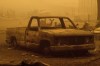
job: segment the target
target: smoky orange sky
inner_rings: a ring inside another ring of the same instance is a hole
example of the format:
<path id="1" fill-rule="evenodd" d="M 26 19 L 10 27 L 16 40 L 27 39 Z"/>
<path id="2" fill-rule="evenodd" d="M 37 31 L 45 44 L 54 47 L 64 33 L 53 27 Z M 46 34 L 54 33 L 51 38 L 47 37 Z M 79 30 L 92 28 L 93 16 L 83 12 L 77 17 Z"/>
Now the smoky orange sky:
<path id="1" fill-rule="evenodd" d="M 18 13 L 21 12 L 19 13 L 23 13 L 35 10 L 40 10 L 42 12 L 46 12 L 55 14 L 52 12 L 58 13 L 56 14 L 61 14 L 59 13 L 64 14 L 65 14 L 66 11 L 67 15 L 70 15 L 68 14 L 73 15 L 75 12 L 75 15 L 79 15 L 79 9 L 81 11 L 82 15 L 86 14 L 86 16 L 89 12 L 90 14 L 92 9 L 93 15 L 94 16 L 97 12 L 96 6 L 95 3 L 96 5 L 96 0 L 0 0 L 0 10 L 6 11 L 4 10 L 8 11 L 6 10 L 13 10 Z M 91 3 L 93 3 L 92 7 L 91 8 Z M 83 2 L 85 3 L 82 3 Z M 81 5 L 82 4 L 84 5 Z"/>
<path id="2" fill-rule="evenodd" d="M 10 18 L 6 17 L 8 15 L 8 11 L 11 14 L 12 13 L 11 10 L 15 12 L 15 14 L 19 15 L 17 16 L 22 15 L 26 16 L 25 17 L 29 15 L 30 16 L 31 16 L 35 15 L 36 11 L 35 13 L 32 11 L 36 10 L 39 11 L 38 13 L 39 13 L 38 15 L 44 15 L 44 14 L 48 16 L 49 15 L 58 16 L 62 15 L 60 16 L 66 16 L 71 18 L 72 19 L 77 19 L 75 20 L 81 19 L 85 21 L 89 19 L 92 20 L 96 20 L 97 16 L 97 5 L 96 1 L 98 0 L 0 0 L 0 13 L 2 14 L 2 12 L 4 17 L 2 19 L 2 16 L 0 18 L 0 29 L 10 27 L 15 27 L 20 25 L 21 26 L 23 25 L 23 21 L 26 26 L 27 24 L 27 23 L 29 19 L 29 18 L 25 20 L 25 19 L 21 17 L 20 19 L 22 20 L 16 19 L 18 20 L 13 19 L 16 17 L 12 16 L 10 20 L 8 19 Z M 39 12 L 40 12 L 41 12 L 40 14 Z M 31 13 L 32 12 L 34 13 Z"/>
<path id="3" fill-rule="evenodd" d="M 27 11 L 37 9 L 46 9 L 55 7 L 59 8 L 59 6 L 62 7 L 60 6 L 64 7 L 62 6 L 67 7 L 77 7 L 78 5 L 78 1 L 80 0 L 0 0 L 0 8 L 5 9 L 13 9 L 19 11 Z"/>

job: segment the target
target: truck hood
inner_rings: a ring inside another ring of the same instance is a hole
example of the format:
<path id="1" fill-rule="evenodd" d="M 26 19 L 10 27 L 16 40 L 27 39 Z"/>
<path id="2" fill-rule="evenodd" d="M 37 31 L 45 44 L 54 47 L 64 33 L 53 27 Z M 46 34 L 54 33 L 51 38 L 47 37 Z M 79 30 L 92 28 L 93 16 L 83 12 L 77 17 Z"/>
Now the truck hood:
<path id="1" fill-rule="evenodd" d="M 94 34 L 89 31 L 80 30 L 76 29 L 54 29 L 50 30 L 46 29 L 48 30 L 43 30 L 40 32 L 50 34 L 56 36 L 85 36 L 92 35 Z"/>

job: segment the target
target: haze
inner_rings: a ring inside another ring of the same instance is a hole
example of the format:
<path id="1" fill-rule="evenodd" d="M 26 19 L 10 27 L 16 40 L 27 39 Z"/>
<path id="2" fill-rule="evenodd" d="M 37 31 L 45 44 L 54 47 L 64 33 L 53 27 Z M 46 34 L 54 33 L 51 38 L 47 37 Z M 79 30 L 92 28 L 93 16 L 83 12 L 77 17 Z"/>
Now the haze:
<path id="1" fill-rule="evenodd" d="M 18 9 L 22 9 L 20 10 L 27 9 L 25 10 L 29 9 L 33 9 L 37 8 L 35 9 L 47 8 L 51 8 L 57 6 L 64 6 L 68 7 L 69 6 L 73 6 L 74 7 L 78 5 L 78 0 L 73 1 L 75 0 L 0 0 L 0 8 L 9 8 L 17 10 Z M 65 6 L 65 4 L 66 4 L 66 5 Z"/>
<path id="2" fill-rule="evenodd" d="M 34 15 L 39 15 L 40 16 L 40 15 L 46 15 L 46 16 L 53 15 L 53 16 L 67 16 L 70 17 L 71 19 L 78 19 L 79 20 L 79 19 L 88 20 L 88 16 L 90 16 L 89 19 L 93 19 L 96 20 L 97 17 L 97 8 L 96 8 L 97 6 L 96 6 L 96 3 L 95 4 L 93 4 L 93 7 L 90 8 L 91 5 L 89 5 L 90 3 L 88 4 L 88 2 L 83 3 L 85 4 L 85 8 L 84 5 L 81 6 L 82 3 L 80 2 L 83 1 L 83 0 L 0 0 L 0 22 L 7 22 L 8 20 L 11 17 L 11 18 L 19 17 L 19 16 L 23 16 L 19 18 L 22 20 L 22 21 L 20 21 L 21 22 L 23 21 L 24 23 L 25 19 L 22 18 L 22 17 L 28 17 L 28 19 L 26 19 L 27 22 L 29 19 L 29 17 Z M 14 25 L 14 24 L 12 24 L 12 23 L 14 23 L 14 22 L 19 22 L 19 21 L 17 21 L 18 19 L 13 21 L 9 21 L 12 22 L 10 26 L 14 26 L 15 27 L 17 23 Z M 8 24 L 5 23 L 1 23 L 1 24 L 5 24 L 5 25 L 0 25 L 0 28 L 2 26 L 2 27 L 9 26 Z M 90 1 L 90 0 L 84 0 L 84 1 Z M 95 1 L 96 2 L 96 0 L 91 0 L 91 1 Z M 1 21 L 3 16 L 3 21 Z M 86 5 L 85 3 L 87 3 Z M 88 12 L 87 9 L 88 9 Z M 89 6 L 89 8 L 88 7 Z M 91 17 L 91 16 L 93 16 Z M 83 18 L 83 17 L 85 17 Z M 84 8 L 83 8 L 84 7 Z M 91 11 L 92 10 L 92 11 Z M 7 19 L 7 20 L 6 19 Z M 6 20 L 6 21 L 5 20 Z M 19 24 L 19 23 L 18 23 Z M 21 24 L 21 23 L 20 23 Z"/>

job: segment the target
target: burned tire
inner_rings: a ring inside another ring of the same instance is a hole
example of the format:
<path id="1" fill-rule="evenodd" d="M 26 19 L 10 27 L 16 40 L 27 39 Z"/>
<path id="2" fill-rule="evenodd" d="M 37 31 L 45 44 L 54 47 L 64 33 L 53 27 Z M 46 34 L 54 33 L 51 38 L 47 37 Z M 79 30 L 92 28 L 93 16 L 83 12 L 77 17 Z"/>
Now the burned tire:
<path id="1" fill-rule="evenodd" d="M 40 43 L 40 47 L 39 48 L 41 53 L 45 55 L 49 55 L 51 52 L 50 46 L 50 42 L 48 41 L 41 41 Z"/>
<path id="2" fill-rule="evenodd" d="M 18 46 L 17 45 L 17 41 L 16 37 L 12 36 L 10 39 L 10 45 L 14 47 Z"/>

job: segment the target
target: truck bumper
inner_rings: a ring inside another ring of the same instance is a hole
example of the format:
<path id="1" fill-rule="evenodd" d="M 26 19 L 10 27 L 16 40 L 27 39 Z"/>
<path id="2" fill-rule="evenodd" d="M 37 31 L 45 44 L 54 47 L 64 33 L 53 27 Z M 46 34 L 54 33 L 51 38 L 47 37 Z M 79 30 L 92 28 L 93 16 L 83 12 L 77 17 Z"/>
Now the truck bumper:
<path id="1" fill-rule="evenodd" d="M 51 46 L 51 50 L 54 51 L 65 51 L 78 50 L 91 50 L 95 49 L 95 44 L 85 44 L 83 45 L 71 45 L 59 46 Z"/>

